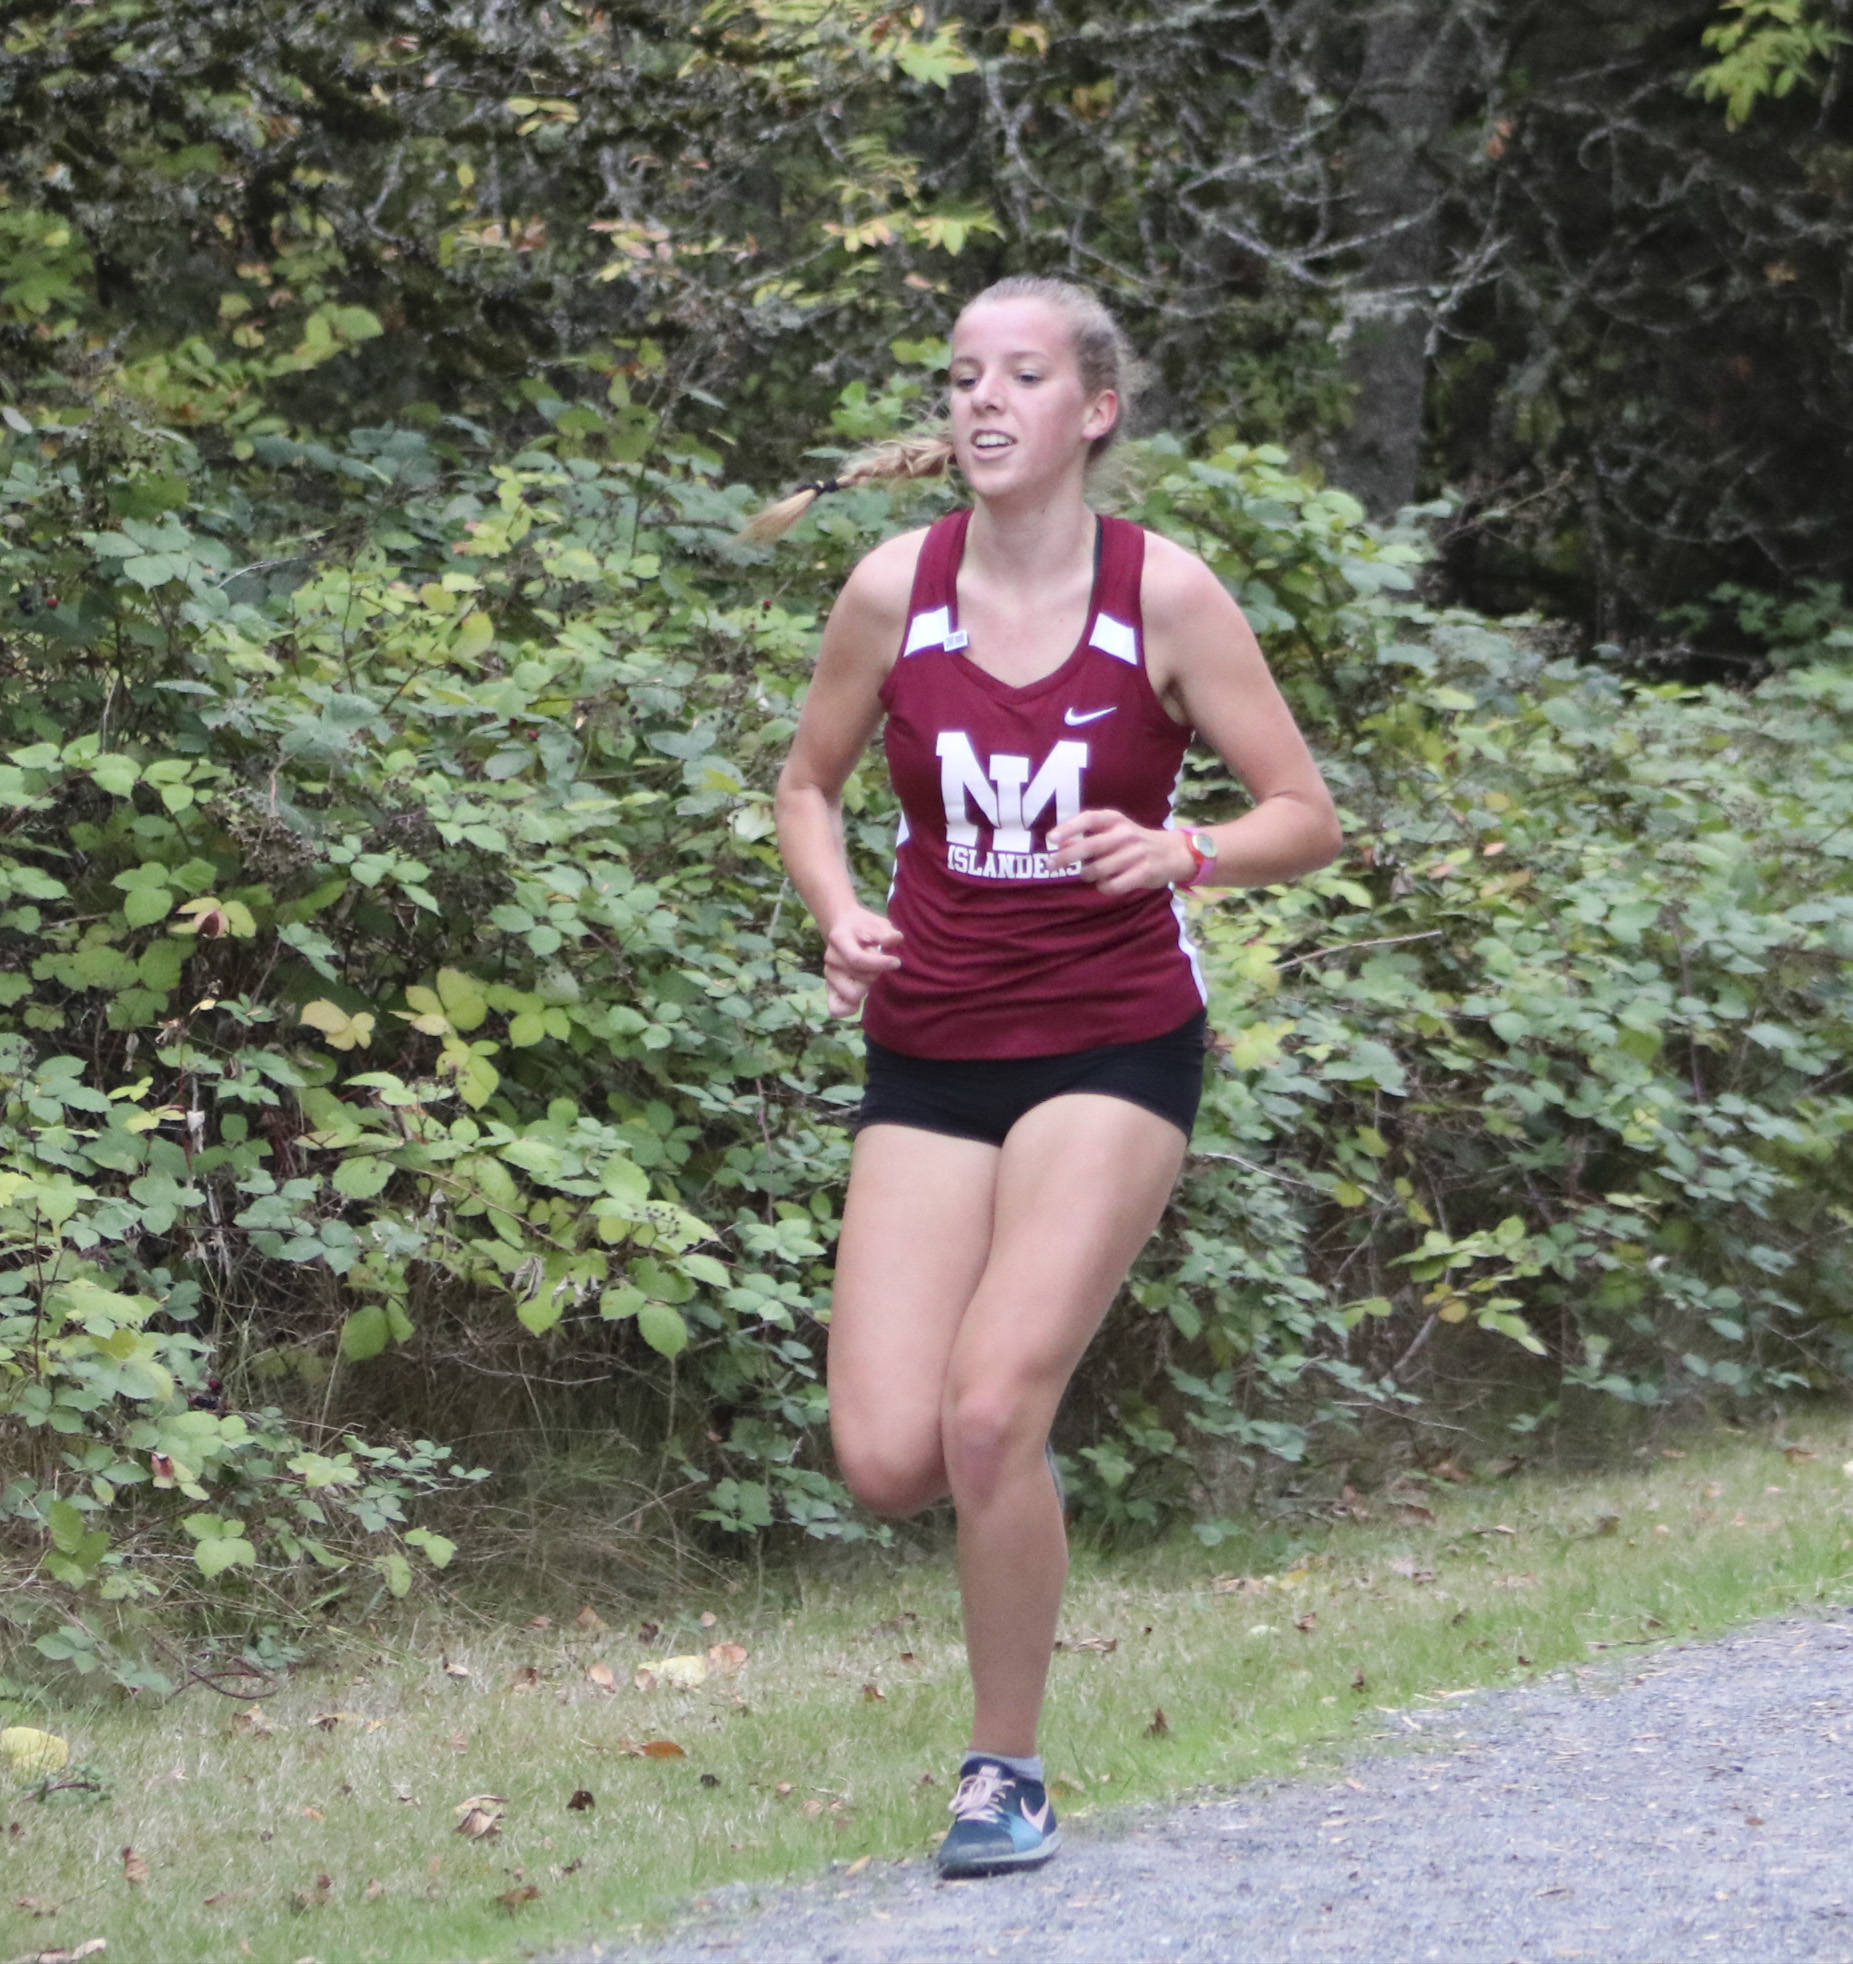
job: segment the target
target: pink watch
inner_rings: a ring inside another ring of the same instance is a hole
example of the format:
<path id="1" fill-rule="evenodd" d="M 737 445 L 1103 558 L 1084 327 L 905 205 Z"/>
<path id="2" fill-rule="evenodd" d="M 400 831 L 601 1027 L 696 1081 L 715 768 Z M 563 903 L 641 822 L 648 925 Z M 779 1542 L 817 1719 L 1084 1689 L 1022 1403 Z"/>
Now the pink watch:
<path id="1" fill-rule="evenodd" d="M 1193 859 L 1193 870 L 1183 886 L 1199 885 L 1216 862 L 1218 853 L 1217 843 L 1213 835 L 1207 831 L 1185 828 L 1177 828 Z"/>

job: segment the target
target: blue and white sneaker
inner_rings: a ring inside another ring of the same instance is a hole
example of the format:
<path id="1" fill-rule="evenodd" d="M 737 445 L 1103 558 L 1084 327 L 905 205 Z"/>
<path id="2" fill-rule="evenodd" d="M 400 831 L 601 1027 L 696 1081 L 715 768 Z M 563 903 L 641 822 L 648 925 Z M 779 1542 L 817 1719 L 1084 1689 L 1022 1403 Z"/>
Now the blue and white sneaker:
<path id="1" fill-rule="evenodd" d="M 978 1755 L 965 1759 L 958 1788 L 949 1806 L 955 1820 L 936 1856 L 941 1875 L 949 1878 L 980 1876 L 1011 1869 L 1033 1867 L 1053 1857 L 1062 1841 L 1045 1785 L 1013 1774 L 1008 1768 Z"/>

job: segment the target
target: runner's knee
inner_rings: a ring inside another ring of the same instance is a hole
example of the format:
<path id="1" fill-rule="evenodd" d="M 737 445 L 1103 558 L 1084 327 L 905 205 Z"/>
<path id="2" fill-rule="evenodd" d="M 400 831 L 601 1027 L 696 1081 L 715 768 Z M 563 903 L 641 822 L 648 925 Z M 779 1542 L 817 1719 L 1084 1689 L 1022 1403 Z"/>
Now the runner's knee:
<path id="1" fill-rule="evenodd" d="M 1043 1450 L 1048 1426 L 1038 1404 L 1010 1383 L 977 1381 L 951 1391 L 941 1427 L 947 1468 L 953 1493 L 961 1505 L 981 1504 L 1018 1465 L 1036 1464 Z"/>
<path id="2" fill-rule="evenodd" d="M 947 1494 L 946 1474 L 938 1452 L 902 1452 L 878 1438 L 846 1441 L 839 1433 L 835 1446 L 840 1474 L 858 1502 L 879 1515 L 902 1518 L 919 1512 Z"/>

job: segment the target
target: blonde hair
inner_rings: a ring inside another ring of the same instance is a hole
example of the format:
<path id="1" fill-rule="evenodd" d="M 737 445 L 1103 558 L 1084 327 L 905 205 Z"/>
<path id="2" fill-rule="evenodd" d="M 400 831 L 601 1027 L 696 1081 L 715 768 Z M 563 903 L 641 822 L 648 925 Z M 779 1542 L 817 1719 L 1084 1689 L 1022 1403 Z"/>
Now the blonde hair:
<path id="1" fill-rule="evenodd" d="M 844 460 L 830 480 L 804 483 L 783 499 L 753 515 L 735 536 L 741 541 L 767 542 L 785 534 L 821 495 L 863 483 L 926 478 L 942 475 L 948 470 L 954 451 L 949 433 L 931 429 L 891 440 Z"/>
<path id="2" fill-rule="evenodd" d="M 1090 441 L 1087 468 L 1090 473 L 1118 440 L 1139 385 L 1138 365 L 1131 346 L 1112 314 L 1094 294 L 1075 283 L 1047 276 L 1013 275 L 992 284 L 968 301 L 961 314 L 989 302 L 1036 299 L 1060 311 L 1068 325 L 1080 378 L 1088 396 L 1112 390 L 1119 398 L 1120 410 L 1111 429 Z M 770 542 L 788 532 L 821 495 L 863 483 L 933 477 L 944 474 L 952 463 L 953 447 L 949 432 L 937 428 L 894 439 L 845 460 L 828 481 L 810 481 L 752 516 L 735 536 L 741 541 Z"/>

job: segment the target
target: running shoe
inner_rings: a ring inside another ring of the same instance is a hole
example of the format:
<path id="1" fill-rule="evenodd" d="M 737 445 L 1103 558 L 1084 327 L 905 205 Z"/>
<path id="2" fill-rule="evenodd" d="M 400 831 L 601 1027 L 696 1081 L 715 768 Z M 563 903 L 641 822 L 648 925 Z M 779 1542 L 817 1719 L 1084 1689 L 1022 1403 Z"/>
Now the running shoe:
<path id="1" fill-rule="evenodd" d="M 955 1820 L 936 1856 L 941 1875 L 947 1877 L 970 1877 L 1039 1865 L 1054 1855 L 1060 1845 L 1060 1833 L 1045 1785 L 1019 1777 L 993 1761 L 975 1755 L 962 1763 L 960 1784 L 949 1806 Z"/>

